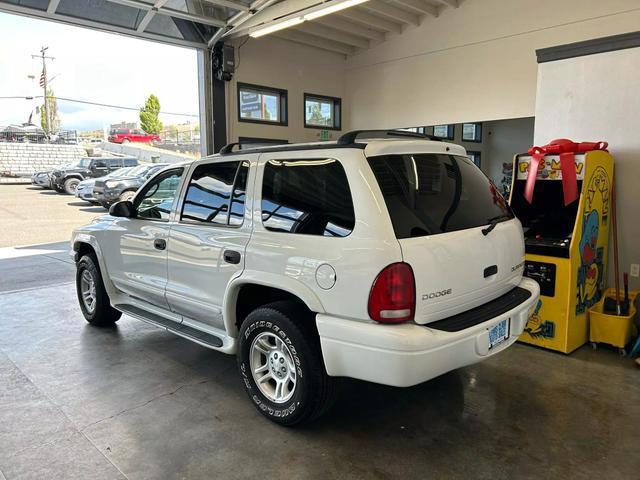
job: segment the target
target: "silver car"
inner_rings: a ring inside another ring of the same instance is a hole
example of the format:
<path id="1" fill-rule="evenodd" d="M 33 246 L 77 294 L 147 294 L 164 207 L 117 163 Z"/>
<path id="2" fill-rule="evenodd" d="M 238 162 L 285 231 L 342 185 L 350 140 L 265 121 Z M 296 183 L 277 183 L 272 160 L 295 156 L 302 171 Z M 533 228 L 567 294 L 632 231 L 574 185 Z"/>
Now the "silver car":
<path id="1" fill-rule="evenodd" d="M 76 188 L 75 195 L 80 199 L 96 205 L 100 204 L 99 203 L 93 194 L 93 190 L 96 179 L 104 180 L 123 177 L 127 176 L 134 167 L 127 167 L 116 170 L 105 176 L 97 178 L 91 178 L 81 181 Z"/>

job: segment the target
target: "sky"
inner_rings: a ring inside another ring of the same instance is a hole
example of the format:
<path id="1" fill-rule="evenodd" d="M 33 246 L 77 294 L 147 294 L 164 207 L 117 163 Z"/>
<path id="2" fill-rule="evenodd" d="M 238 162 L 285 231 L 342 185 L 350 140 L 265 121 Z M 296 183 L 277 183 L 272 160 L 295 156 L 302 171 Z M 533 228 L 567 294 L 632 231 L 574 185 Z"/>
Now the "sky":
<path id="1" fill-rule="evenodd" d="M 48 77 L 56 96 L 136 108 L 141 107 L 149 94 L 154 93 L 160 99 L 161 111 L 194 114 L 192 117 L 161 114 L 160 119 L 166 124 L 197 123 L 198 105 L 197 63 L 195 50 L 57 23 L 4 13 L 0 11 L 0 126 L 26 122 L 32 109 L 41 104 L 43 99 L 31 101 L 22 99 L 8 100 L 1 97 L 42 95 L 43 91 L 38 85 L 42 67 L 41 59 L 32 59 L 31 54 L 38 54 L 41 46 L 49 46 L 47 54 L 56 59 L 47 63 Z M 58 100 L 58 109 L 63 129 L 91 130 L 100 129 L 121 121 L 139 121 L 138 112 L 92 106 Z M 31 74 L 35 79 L 28 79 Z"/>

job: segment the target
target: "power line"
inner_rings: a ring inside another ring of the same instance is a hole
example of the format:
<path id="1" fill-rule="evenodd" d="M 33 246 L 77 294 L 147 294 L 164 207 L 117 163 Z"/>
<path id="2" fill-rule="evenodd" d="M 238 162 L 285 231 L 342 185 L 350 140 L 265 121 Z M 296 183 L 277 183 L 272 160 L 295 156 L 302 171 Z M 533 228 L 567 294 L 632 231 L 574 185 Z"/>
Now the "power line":
<path id="1" fill-rule="evenodd" d="M 139 111 L 141 108 L 134 107 L 122 106 L 89 101 L 69 98 L 65 97 L 49 96 L 49 98 L 59 100 L 90 105 L 106 107 L 127 110 L 135 111 Z M 41 94 L 36 96 L 0 96 L 0 99 L 20 99 L 31 100 L 37 98 L 45 98 Z M 179 116 L 194 117 L 200 116 L 196 114 L 170 112 L 161 111 L 160 114 Z"/>

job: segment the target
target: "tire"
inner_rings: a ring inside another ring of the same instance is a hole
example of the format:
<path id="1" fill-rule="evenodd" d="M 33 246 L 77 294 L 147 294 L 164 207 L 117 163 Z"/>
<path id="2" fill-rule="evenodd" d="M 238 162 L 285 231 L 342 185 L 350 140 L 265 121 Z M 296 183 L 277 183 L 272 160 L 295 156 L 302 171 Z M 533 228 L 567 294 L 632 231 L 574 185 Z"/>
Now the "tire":
<path id="1" fill-rule="evenodd" d="M 75 193 L 77 186 L 80 182 L 80 180 L 76 178 L 70 178 L 64 181 L 64 192 L 70 195 L 75 195 Z"/>
<path id="2" fill-rule="evenodd" d="M 125 191 L 120 194 L 119 199 L 121 201 L 131 201 L 137 192 L 130 190 L 127 191 Z"/>
<path id="3" fill-rule="evenodd" d="M 259 412 L 271 421 L 284 426 L 292 426 L 307 423 L 322 415 L 331 405 L 333 397 L 333 381 L 326 373 L 321 353 L 319 339 L 312 314 L 291 302 L 282 301 L 269 304 L 252 311 L 243 322 L 239 333 L 238 366 L 247 394 Z M 284 377 L 277 382 L 275 374 L 280 374 Z M 254 374 L 253 369 L 261 368 L 261 373 Z M 258 385 L 261 376 L 268 379 Z M 281 382 L 285 387 L 276 387 Z"/>
<path id="4" fill-rule="evenodd" d="M 57 186 L 54 186 L 53 189 L 58 193 L 64 193 L 64 188 L 61 188 Z"/>
<path id="5" fill-rule="evenodd" d="M 124 138 L 122 141 L 123 144 L 128 143 L 130 143 L 130 140 L 128 138 Z"/>
<path id="6" fill-rule="evenodd" d="M 84 256 L 77 262 L 76 271 L 76 287 L 77 295 L 81 310 L 86 320 L 92 325 L 99 327 L 106 327 L 114 325 L 122 315 L 121 312 L 113 308 L 110 304 L 110 300 L 104 286 L 100 272 L 97 259 L 92 253 Z M 93 286 L 93 303 L 89 302 L 84 298 L 83 293 L 87 291 L 85 282 L 92 282 Z"/>

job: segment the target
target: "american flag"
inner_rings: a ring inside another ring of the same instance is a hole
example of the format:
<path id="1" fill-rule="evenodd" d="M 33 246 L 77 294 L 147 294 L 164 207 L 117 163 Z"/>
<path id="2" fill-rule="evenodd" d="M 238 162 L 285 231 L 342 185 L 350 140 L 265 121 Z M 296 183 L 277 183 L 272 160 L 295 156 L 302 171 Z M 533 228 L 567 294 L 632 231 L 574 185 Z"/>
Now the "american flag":
<path id="1" fill-rule="evenodd" d="M 46 78 L 44 68 L 43 70 L 40 77 L 40 83 L 39 81 L 40 87 L 44 88 L 45 84 L 45 82 Z"/>

